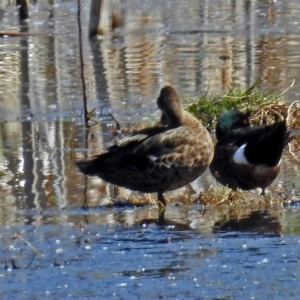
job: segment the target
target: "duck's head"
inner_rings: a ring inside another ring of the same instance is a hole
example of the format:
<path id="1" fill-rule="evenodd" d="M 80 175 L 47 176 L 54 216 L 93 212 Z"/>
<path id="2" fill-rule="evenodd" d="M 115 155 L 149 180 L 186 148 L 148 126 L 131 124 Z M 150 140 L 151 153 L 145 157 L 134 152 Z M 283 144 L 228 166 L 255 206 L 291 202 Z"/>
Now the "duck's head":
<path id="1" fill-rule="evenodd" d="M 244 113 L 236 109 L 230 109 L 219 116 L 216 127 L 216 136 L 219 141 L 224 135 L 228 134 L 231 130 L 243 127 L 249 127 L 250 125 L 249 120 L 250 112 Z"/>
<path id="2" fill-rule="evenodd" d="M 157 104 L 159 109 L 162 111 L 162 115 L 161 122 L 166 125 L 168 125 L 172 127 L 175 127 L 180 126 L 182 118 L 182 111 L 183 111 L 181 103 L 178 95 L 174 89 L 170 86 L 164 86 L 166 87 L 162 88 L 159 96 L 157 100 Z"/>

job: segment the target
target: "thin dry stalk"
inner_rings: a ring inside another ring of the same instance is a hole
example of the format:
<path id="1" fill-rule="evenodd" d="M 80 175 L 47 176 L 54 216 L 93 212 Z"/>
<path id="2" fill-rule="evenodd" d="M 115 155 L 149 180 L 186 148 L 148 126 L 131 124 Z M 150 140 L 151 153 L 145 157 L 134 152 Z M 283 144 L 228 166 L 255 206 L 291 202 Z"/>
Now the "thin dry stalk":
<path id="1" fill-rule="evenodd" d="M 89 116 L 87 106 L 87 98 L 86 85 L 84 67 L 83 47 L 82 44 L 82 35 L 81 16 L 81 1 L 79 0 L 77 0 L 78 8 L 77 14 L 78 28 L 79 48 L 81 72 L 82 87 L 83 95 L 83 106 L 85 125 L 87 129 L 89 126 Z"/>
<path id="2" fill-rule="evenodd" d="M 19 234 L 15 233 L 13 237 L 14 238 L 21 240 L 31 248 L 35 254 L 39 254 L 42 253 L 38 250 L 29 242 L 21 236 Z"/>

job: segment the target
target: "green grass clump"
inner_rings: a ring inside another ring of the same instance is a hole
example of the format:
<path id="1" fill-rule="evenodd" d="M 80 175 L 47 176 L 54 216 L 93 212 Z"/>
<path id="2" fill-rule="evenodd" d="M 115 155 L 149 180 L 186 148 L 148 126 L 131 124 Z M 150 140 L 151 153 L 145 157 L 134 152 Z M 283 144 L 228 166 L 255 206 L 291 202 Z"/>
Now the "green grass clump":
<path id="1" fill-rule="evenodd" d="M 229 109 L 236 108 L 242 111 L 250 111 L 252 124 L 272 123 L 287 118 L 289 105 L 279 103 L 283 98 L 282 94 L 273 93 L 269 91 L 259 91 L 255 89 L 255 84 L 248 89 L 244 91 L 238 88 L 233 88 L 229 89 L 228 93 L 224 95 L 208 95 L 207 93 L 202 95 L 196 100 L 188 99 L 188 103 L 186 110 L 193 114 L 205 124 L 210 129 L 215 128 L 217 117 L 223 112 Z"/>

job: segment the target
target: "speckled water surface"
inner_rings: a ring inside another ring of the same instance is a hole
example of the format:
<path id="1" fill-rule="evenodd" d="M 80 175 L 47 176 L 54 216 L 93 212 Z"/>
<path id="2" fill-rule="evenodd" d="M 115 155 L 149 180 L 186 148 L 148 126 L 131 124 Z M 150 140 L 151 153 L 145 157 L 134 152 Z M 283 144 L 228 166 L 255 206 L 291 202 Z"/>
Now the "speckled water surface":
<path id="1" fill-rule="evenodd" d="M 205 208 L 201 204 L 180 205 L 181 191 L 175 192 L 178 201 L 167 207 L 164 224 L 157 223 L 157 207 L 149 205 L 135 207 L 124 201 L 141 195 L 109 185 L 97 178 L 87 178 L 81 175 L 73 165 L 75 159 L 94 155 L 114 142 L 112 128 L 116 125 L 110 114 L 126 128 L 137 122 L 152 122 L 158 118 L 156 99 L 162 86 L 170 83 L 184 99 L 206 93 L 224 94 L 230 85 L 245 88 L 258 81 L 257 88 L 282 93 L 286 104 L 300 99 L 300 86 L 298 80 L 300 72 L 300 8 L 297 0 L 287 1 L 221 1 L 139 0 L 121 1 L 123 26 L 99 39 L 88 39 L 88 25 L 90 1 L 82 1 L 81 11 L 83 67 L 80 58 L 79 33 L 77 19 L 77 1 L 31 1 L 28 22 L 19 22 L 18 10 L 11 1 L 0 1 L 0 32 L 25 32 L 24 36 L 0 37 L 0 299 L 193 299 L 299 299 L 300 223 L 299 197 L 300 187 L 299 138 L 284 151 L 281 173 L 269 190 L 284 193 L 290 202 L 287 206 L 270 205 L 268 209 L 241 209 L 218 207 Z M 193 183 L 193 190 L 185 188 L 184 193 L 206 192 L 215 182 L 207 171 L 200 179 Z M 94 119 L 87 131 L 82 113 L 84 93 L 81 73 L 82 67 L 86 86 L 87 105 Z M 155 201 L 155 195 L 145 195 Z"/>

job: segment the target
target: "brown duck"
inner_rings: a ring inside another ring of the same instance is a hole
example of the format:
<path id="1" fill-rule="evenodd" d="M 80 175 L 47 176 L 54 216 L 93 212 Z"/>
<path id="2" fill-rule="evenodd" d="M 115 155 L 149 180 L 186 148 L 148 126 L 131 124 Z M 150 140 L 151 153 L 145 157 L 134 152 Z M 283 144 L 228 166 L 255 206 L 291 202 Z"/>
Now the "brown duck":
<path id="1" fill-rule="evenodd" d="M 213 145 L 211 137 L 205 127 L 201 124 L 199 120 L 184 110 L 178 95 L 171 86 L 165 86 L 161 91 L 157 101 L 157 105 L 162 112 L 161 125 L 147 128 L 137 132 L 133 135 L 108 148 L 105 152 L 89 160 L 75 162 L 81 172 L 87 175 L 93 176 L 97 176 L 110 183 L 133 190 L 146 193 L 157 193 L 159 202 L 165 207 L 166 203 L 162 193 L 180 188 L 198 178 L 208 168 L 213 156 Z"/>
<path id="2" fill-rule="evenodd" d="M 232 108 L 218 117 L 216 129 L 217 142 L 214 153 L 214 157 L 210 167 L 211 172 L 218 182 L 233 189 L 249 190 L 258 188 L 262 188 L 262 194 L 265 194 L 265 190 L 276 178 L 280 170 L 280 164 L 282 153 L 284 148 L 291 139 L 290 133 L 287 129 L 286 122 L 283 121 L 268 125 L 262 125 L 249 127 L 249 115 Z"/>

